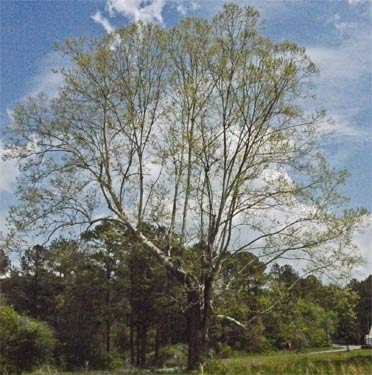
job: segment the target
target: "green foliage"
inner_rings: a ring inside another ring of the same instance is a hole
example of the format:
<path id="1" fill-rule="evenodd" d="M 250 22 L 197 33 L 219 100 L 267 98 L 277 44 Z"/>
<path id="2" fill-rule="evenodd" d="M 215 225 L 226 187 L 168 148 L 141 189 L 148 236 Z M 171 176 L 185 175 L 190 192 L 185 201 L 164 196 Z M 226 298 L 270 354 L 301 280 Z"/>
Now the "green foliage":
<path id="1" fill-rule="evenodd" d="M 162 367 L 179 367 L 186 366 L 187 362 L 187 346 L 184 344 L 178 344 L 161 347 L 158 360 L 158 365 Z"/>
<path id="2" fill-rule="evenodd" d="M 13 272 L 6 278 L 0 280 L 6 298 L 22 313 L 31 314 L 48 323 L 54 330 L 59 343 L 56 348 L 56 364 L 64 369 L 73 370 L 84 367 L 87 360 L 90 369 L 115 368 L 122 366 L 124 358 L 131 361 L 130 350 L 134 351 L 133 363 L 140 359 L 145 361 L 149 353 L 171 342 L 178 342 L 184 338 L 185 324 L 179 306 L 169 299 L 179 287 L 166 272 L 160 261 L 129 236 L 118 232 L 117 228 L 108 226 L 99 226 L 94 231 L 84 234 L 83 243 L 61 239 L 55 241 L 48 247 L 35 246 L 27 250 L 22 258 L 22 269 Z M 161 232 L 148 225 L 147 232 L 152 239 L 160 241 L 162 237 Z M 132 330 L 133 340 L 129 339 Z"/>
<path id="3" fill-rule="evenodd" d="M 222 362 L 218 360 L 214 359 L 213 359 L 209 361 L 208 362 L 205 367 L 205 370 L 207 374 L 226 375 L 228 372 L 228 370 L 226 366 L 224 366 Z"/>
<path id="4" fill-rule="evenodd" d="M 9 271 L 8 270 L 10 266 L 10 262 L 9 258 L 5 252 L 4 249 L 0 248 L 0 276 L 7 273 L 5 272 Z"/>
<path id="5" fill-rule="evenodd" d="M 291 342 L 292 348 L 299 351 L 311 347 L 327 346 L 331 344 L 330 339 L 330 334 L 334 332 L 335 318 L 333 313 L 328 313 L 318 305 L 300 298 L 293 307 L 293 309 L 290 313 L 290 320 L 286 322 L 281 322 L 282 337 L 287 342 Z"/>
<path id="6" fill-rule="evenodd" d="M 270 356 L 242 356 L 221 360 L 212 359 L 203 367 L 204 375 L 295 375 L 365 375 L 370 374 L 372 363 L 371 352 L 366 350 L 364 351 L 357 350 L 350 353 L 344 352 L 311 355 L 303 354 L 289 355 L 285 353 L 280 353 Z M 112 372 L 89 372 L 88 375 L 153 375 L 158 374 L 189 375 L 192 373 L 176 369 L 172 371 L 168 369 L 167 371 L 154 369 L 150 370 L 127 369 L 123 369 Z M 49 367 L 44 367 L 26 375 L 87 375 L 85 371 L 71 373 L 61 372 Z M 196 371 L 191 374 L 201 374 L 201 371 Z"/>
<path id="7" fill-rule="evenodd" d="M 121 354 L 116 350 L 112 350 L 106 355 L 105 360 L 104 369 L 115 370 L 124 368 L 125 364 L 125 362 Z"/>
<path id="8" fill-rule="evenodd" d="M 35 268 L 35 260 L 42 259 L 30 251 L 26 253 L 23 270 L 19 273 L 12 272 L 9 278 L 1 280 L 8 301 L 28 311 L 36 312 L 52 326 L 60 343 L 56 347 L 57 363 L 63 369 L 77 369 L 83 367 L 87 359 L 90 368 L 119 368 L 123 366 L 123 359 L 131 360 L 130 349 L 134 347 L 136 357 L 144 353 L 148 362 L 163 366 L 174 366 L 184 363 L 185 350 L 177 350 L 185 344 L 173 346 L 168 343 L 185 342 L 185 328 L 179 305 L 169 305 L 171 295 L 182 302 L 182 295 L 178 285 L 168 279 L 160 262 L 129 237 L 119 236 L 113 228 L 97 228 L 96 232 L 86 234 L 82 248 L 78 248 L 76 243 L 62 240 L 57 241 L 49 248 L 43 249 L 43 260 Z M 290 266 L 275 267 L 271 275 L 266 274 L 263 266 L 253 255 L 246 253 L 226 259 L 220 274 L 220 289 L 216 290 L 215 311 L 227 313 L 244 323 L 255 316 L 256 311 L 266 309 L 276 303 L 275 308 L 247 323 L 247 331 L 226 320 L 214 320 L 211 332 L 212 347 L 220 359 L 235 356 L 237 351 L 255 353 L 285 348 L 289 342 L 293 351 L 329 344 L 330 336 L 344 340 L 346 332 L 353 332 L 357 295 L 349 289 L 322 284 L 314 275 L 302 280 Z M 111 319 L 110 353 L 106 353 L 107 318 Z M 148 227 L 149 234 L 156 240 L 156 231 Z M 137 342 L 141 344 L 141 337 L 145 339 L 147 345 L 137 348 Z M 38 288 L 34 289 L 34 279 L 37 275 L 39 284 Z M 137 329 L 143 326 L 147 329 L 143 336 Z M 230 293 L 218 295 L 226 286 Z M 130 338 L 131 326 L 134 334 L 132 344 Z M 39 293 L 49 298 L 45 299 L 39 298 Z M 296 281 L 295 288 L 289 288 Z M 39 253 L 41 248 L 34 247 Z"/>
<path id="9" fill-rule="evenodd" d="M 356 307 L 359 300 L 358 294 L 349 288 L 342 288 L 335 286 L 329 286 L 329 293 L 328 306 L 336 314 L 337 318 L 336 330 L 334 336 L 335 339 L 346 344 L 359 343 L 360 339 L 358 336 L 358 324 L 356 311 Z"/>
<path id="10" fill-rule="evenodd" d="M 240 322 L 246 322 L 252 319 L 260 308 L 260 299 L 262 296 L 265 285 L 268 280 L 268 275 L 265 274 L 265 265 L 259 261 L 257 257 L 248 252 L 233 255 L 229 253 L 223 263 L 217 284 L 215 303 L 215 308 L 218 313 L 227 316 L 231 316 Z M 251 321 L 245 330 L 226 320 L 216 323 L 214 339 L 218 344 L 227 344 L 234 350 L 243 350 L 253 352 L 258 352 L 267 350 L 270 346 L 264 336 L 264 327 L 260 318 Z M 215 349 L 219 352 L 219 348 Z"/>
<path id="11" fill-rule="evenodd" d="M 372 325 L 372 275 L 370 275 L 364 280 L 360 281 L 352 280 L 349 285 L 350 289 L 354 291 L 360 297 L 355 308 L 357 318 L 358 322 L 358 329 L 359 337 L 362 337 L 368 333 Z"/>
<path id="12" fill-rule="evenodd" d="M 221 342 L 218 342 L 216 346 L 216 351 L 219 358 L 226 358 L 230 357 L 233 353 L 234 352 L 231 346 Z"/>
<path id="13" fill-rule="evenodd" d="M 0 331 L 1 343 L 0 348 L 1 352 L 0 359 L 0 368 L 3 373 L 13 373 L 27 370 L 31 370 L 37 366 L 51 361 L 54 349 L 56 343 L 52 332 L 47 325 L 43 323 L 19 314 L 10 306 L 0 305 Z"/>

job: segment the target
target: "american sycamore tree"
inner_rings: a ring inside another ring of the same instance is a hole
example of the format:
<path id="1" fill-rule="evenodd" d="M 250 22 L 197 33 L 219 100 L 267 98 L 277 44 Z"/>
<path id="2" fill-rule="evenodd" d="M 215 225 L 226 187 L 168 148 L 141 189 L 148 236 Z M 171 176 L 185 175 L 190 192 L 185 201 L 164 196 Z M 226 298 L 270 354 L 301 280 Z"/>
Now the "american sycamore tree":
<path id="1" fill-rule="evenodd" d="M 16 107 L 8 132 L 8 157 L 18 159 L 21 172 L 18 181 L 17 204 L 11 209 L 9 219 L 18 233 L 29 232 L 41 234 L 44 240 L 54 239 L 61 231 L 65 236 L 73 227 L 76 234 L 103 222 L 112 222 L 157 256 L 168 270 L 184 288 L 188 303 L 185 312 L 189 336 L 189 367 L 193 368 L 202 363 L 208 352 L 210 323 L 217 316 L 245 326 L 232 316 L 218 314 L 214 309 L 213 299 L 228 289 L 234 278 L 250 267 L 230 274 L 231 282 L 220 283 L 219 273 L 226 259 L 248 251 L 265 266 L 280 259 L 299 261 L 305 273 L 328 269 L 340 269 L 357 259 L 350 236 L 364 214 L 362 210 L 343 210 L 345 202 L 340 190 L 347 173 L 329 168 L 318 147 L 325 118 L 323 112 L 308 113 L 306 103 L 312 97 L 311 80 L 317 70 L 303 49 L 290 42 L 274 43 L 260 34 L 258 11 L 252 8 L 227 5 L 211 21 L 195 18 L 186 18 L 169 30 L 152 24 L 135 23 L 100 38 L 68 40 L 56 48 L 69 60 L 60 72 L 64 80 L 57 96 L 49 99 L 44 93 L 28 99 Z M 156 244 L 142 231 L 146 223 L 162 228 L 164 239 Z"/>

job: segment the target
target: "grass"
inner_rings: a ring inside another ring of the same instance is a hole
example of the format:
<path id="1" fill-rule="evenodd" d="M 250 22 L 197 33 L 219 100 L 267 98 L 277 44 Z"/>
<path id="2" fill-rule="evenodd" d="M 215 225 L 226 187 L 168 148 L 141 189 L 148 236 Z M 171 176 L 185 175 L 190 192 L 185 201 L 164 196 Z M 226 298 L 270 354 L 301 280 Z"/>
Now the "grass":
<path id="1" fill-rule="evenodd" d="M 235 375 L 272 375 L 276 374 L 291 375 L 372 375 L 372 351 L 368 350 L 357 350 L 350 352 L 341 352 L 310 354 L 303 354 L 281 353 L 270 355 L 247 356 L 236 358 L 228 358 L 215 363 L 211 363 L 208 374 Z"/>
<path id="2" fill-rule="evenodd" d="M 45 367 L 41 369 L 30 373 L 25 373 L 21 375 L 162 375 L 191 375 L 191 372 L 185 372 L 181 370 L 163 369 L 147 369 L 143 370 L 135 369 L 126 369 L 111 371 L 85 371 L 63 372 L 57 371 L 56 369 Z"/>
<path id="3" fill-rule="evenodd" d="M 205 366 L 203 370 L 193 374 L 214 375 L 372 375 L 372 350 L 356 350 L 351 352 L 341 352 L 309 354 L 307 353 L 299 354 L 284 352 L 267 355 L 244 355 L 218 360 L 213 360 Z M 46 368 L 26 375 L 133 375 L 153 375 L 158 374 L 181 375 L 191 374 L 180 370 L 143 370 L 129 369 L 110 372 L 106 371 L 65 373 Z"/>

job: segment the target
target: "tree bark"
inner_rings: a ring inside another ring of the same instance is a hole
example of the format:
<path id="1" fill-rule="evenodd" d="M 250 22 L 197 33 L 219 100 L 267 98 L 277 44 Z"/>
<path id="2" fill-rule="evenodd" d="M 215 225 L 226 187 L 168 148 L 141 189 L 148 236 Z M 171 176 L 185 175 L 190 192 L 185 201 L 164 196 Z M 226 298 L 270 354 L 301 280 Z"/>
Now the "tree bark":
<path id="1" fill-rule="evenodd" d="M 135 357 L 134 340 L 134 326 L 133 321 L 131 321 L 130 328 L 130 352 L 131 364 L 134 365 L 135 363 Z"/>
<path id="2" fill-rule="evenodd" d="M 160 330 L 158 326 L 156 327 L 155 336 L 155 341 L 154 358 L 154 363 L 157 364 L 159 360 L 160 348 Z"/>
<path id="3" fill-rule="evenodd" d="M 141 347 L 140 343 L 141 337 L 140 327 L 140 323 L 137 323 L 136 328 L 136 366 L 139 367 L 140 367 L 140 353 Z"/>
<path id="4" fill-rule="evenodd" d="M 200 293 L 198 290 L 194 289 L 188 292 L 188 303 L 189 305 L 187 313 L 188 342 L 188 369 L 193 370 L 199 368 L 200 364 L 204 363 L 208 354 L 209 344 L 208 340 L 209 324 L 209 318 L 205 319 L 203 312 Z"/>
<path id="5" fill-rule="evenodd" d="M 111 323 L 109 319 L 107 319 L 106 322 L 106 349 L 106 356 L 108 357 L 110 353 L 111 349 Z"/>
<path id="6" fill-rule="evenodd" d="M 142 323 L 141 328 L 141 342 L 140 361 L 140 367 L 145 367 L 146 363 L 147 342 L 147 325 Z"/>

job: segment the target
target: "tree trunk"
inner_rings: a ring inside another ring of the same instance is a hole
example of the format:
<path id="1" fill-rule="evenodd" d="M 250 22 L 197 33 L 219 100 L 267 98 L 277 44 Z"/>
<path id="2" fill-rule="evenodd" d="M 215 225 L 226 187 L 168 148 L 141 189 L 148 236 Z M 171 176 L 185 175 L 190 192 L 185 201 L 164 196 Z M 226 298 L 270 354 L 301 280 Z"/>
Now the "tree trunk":
<path id="1" fill-rule="evenodd" d="M 110 262 L 106 260 L 106 286 L 105 305 L 106 315 L 105 319 L 106 331 L 106 355 L 108 359 L 110 353 L 111 347 L 111 293 L 110 287 L 111 273 L 111 269 Z"/>
<path id="2" fill-rule="evenodd" d="M 206 320 L 203 316 L 200 294 L 198 290 L 195 289 L 188 292 L 188 303 L 189 305 L 187 313 L 188 342 L 188 369 L 192 370 L 199 368 L 200 364 L 204 363 L 207 357 L 209 341 L 208 343 L 209 321 L 209 316 Z"/>
<path id="3" fill-rule="evenodd" d="M 106 356 L 108 357 L 110 353 L 111 349 L 111 323 L 109 319 L 107 319 L 106 322 Z"/>
<path id="4" fill-rule="evenodd" d="M 141 322 L 138 322 L 136 328 L 136 362 L 135 362 L 137 367 L 141 368 L 145 367 L 146 363 L 147 340 L 147 326 Z"/>
<path id="5" fill-rule="evenodd" d="M 134 365 L 135 363 L 135 357 L 134 340 L 134 326 L 133 321 L 131 321 L 130 330 L 130 352 L 131 364 Z"/>
<path id="6" fill-rule="evenodd" d="M 144 324 L 142 325 L 141 338 L 141 358 L 140 363 L 141 367 L 145 367 L 146 366 L 146 362 L 147 344 L 147 332 L 148 330 L 146 324 Z"/>
<path id="7" fill-rule="evenodd" d="M 136 328 L 136 366 L 139 367 L 140 367 L 140 353 L 141 347 L 140 343 L 141 337 L 140 327 L 140 323 L 137 323 Z"/>
<path id="8" fill-rule="evenodd" d="M 156 327 L 155 336 L 155 341 L 154 358 L 154 363 L 157 364 L 159 360 L 160 350 L 160 330 L 159 326 Z"/>
<path id="9" fill-rule="evenodd" d="M 163 329 L 163 333 L 162 337 L 166 339 L 165 340 L 162 344 L 168 345 L 172 344 L 171 327 L 171 319 L 168 309 L 165 309 L 165 314 L 164 319 L 165 323 Z M 171 282 L 172 284 L 171 278 L 171 274 L 169 270 L 167 268 L 166 273 L 166 288 L 165 292 L 167 296 L 171 295 Z"/>

